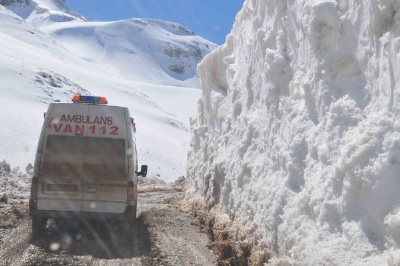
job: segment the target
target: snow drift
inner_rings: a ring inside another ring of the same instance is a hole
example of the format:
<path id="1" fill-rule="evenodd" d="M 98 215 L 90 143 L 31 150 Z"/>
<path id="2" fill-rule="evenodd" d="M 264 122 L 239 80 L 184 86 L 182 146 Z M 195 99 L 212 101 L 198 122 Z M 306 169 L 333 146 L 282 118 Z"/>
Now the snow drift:
<path id="1" fill-rule="evenodd" d="M 268 251 L 269 262 L 282 265 L 400 265 L 400 124 L 399 120 L 400 112 L 400 1 L 394 0 L 349 1 L 318 0 L 272 1 L 246 0 L 226 44 L 205 58 L 199 67 L 202 89 L 202 98 L 198 106 L 198 117 L 191 122 L 192 136 L 188 167 L 190 189 L 187 194 L 188 199 L 202 199 L 207 209 L 221 210 L 227 215 L 219 218 L 232 224 L 230 237 L 239 241 L 247 238 L 255 250 Z"/>

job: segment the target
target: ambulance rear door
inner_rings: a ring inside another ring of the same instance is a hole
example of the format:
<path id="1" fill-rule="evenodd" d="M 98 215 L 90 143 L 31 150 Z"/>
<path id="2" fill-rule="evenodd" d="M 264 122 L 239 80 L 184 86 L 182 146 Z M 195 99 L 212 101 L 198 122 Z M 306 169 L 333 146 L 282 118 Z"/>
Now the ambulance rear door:
<path id="1" fill-rule="evenodd" d="M 84 160 L 86 141 L 86 134 L 88 130 L 88 126 L 85 122 L 88 116 L 88 105 L 62 103 L 51 104 L 47 114 L 49 118 L 47 126 L 45 130 L 41 161 L 39 170 L 38 205 L 38 210 L 71 211 L 81 211 L 82 207 L 82 195 L 84 180 Z"/>
<path id="2" fill-rule="evenodd" d="M 105 106 L 93 105 L 89 107 L 89 115 L 91 122 L 88 126 L 86 141 L 86 148 L 84 162 L 84 180 L 82 210 L 84 212 L 111 213 L 125 213 L 127 197 L 127 187 L 128 167 L 127 152 L 129 149 L 129 144 L 127 132 L 127 128 L 129 125 L 129 119 L 125 112 L 125 108 L 114 106 Z"/>

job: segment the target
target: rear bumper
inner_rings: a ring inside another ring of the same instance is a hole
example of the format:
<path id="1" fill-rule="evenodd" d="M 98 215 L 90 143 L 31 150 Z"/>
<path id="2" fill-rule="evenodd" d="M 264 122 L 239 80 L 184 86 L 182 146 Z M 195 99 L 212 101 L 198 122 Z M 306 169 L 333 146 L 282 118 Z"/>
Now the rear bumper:
<path id="1" fill-rule="evenodd" d="M 127 205 L 124 213 L 110 213 L 80 212 L 58 211 L 39 210 L 35 201 L 29 200 L 29 212 L 30 216 L 33 216 L 47 218 L 61 218 L 81 220 L 89 219 L 100 220 L 115 220 L 134 219 L 135 211 L 134 206 Z"/>

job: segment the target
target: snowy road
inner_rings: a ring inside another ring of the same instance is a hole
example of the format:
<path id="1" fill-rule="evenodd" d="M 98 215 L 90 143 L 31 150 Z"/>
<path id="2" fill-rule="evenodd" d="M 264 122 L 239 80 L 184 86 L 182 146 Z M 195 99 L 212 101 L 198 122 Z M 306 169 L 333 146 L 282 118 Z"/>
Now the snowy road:
<path id="1" fill-rule="evenodd" d="M 216 265 L 214 255 L 207 247 L 207 235 L 200 232 L 193 219 L 179 209 L 179 201 L 182 196 L 182 192 L 170 191 L 163 192 L 149 192 L 139 194 L 139 201 L 137 233 L 133 240 L 133 246 L 128 243 L 132 241 L 123 235 L 118 225 L 112 225 L 98 224 L 93 227 L 87 228 L 80 226 L 68 225 L 62 226 L 68 230 L 61 230 L 59 226 L 49 223 L 47 230 L 46 238 L 36 242 L 31 241 L 30 219 L 27 213 L 27 200 L 16 200 L 9 204 L 0 206 L 0 265 Z"/>

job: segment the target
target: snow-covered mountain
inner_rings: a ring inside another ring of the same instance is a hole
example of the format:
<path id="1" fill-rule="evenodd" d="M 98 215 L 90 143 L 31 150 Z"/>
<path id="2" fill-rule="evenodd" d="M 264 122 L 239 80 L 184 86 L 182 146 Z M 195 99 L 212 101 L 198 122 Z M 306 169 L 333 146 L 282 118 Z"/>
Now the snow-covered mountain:
<path id="1" fill-rule="evenodd" d="M 15 13 L 22 18 L 31 22 L 41 24 L 55 22 L 63 22 L 75 20 L 82 20 L 87 21 L 84 17 L 79 14 L 72 11 L 68 8 L 64 0 L 4 0 L 0 0 L 0 4 L 6 7 L 10 10 Z"/>
<path id="2" fill-rule="evenodd" d="M 209 51 L 215 49 L 215 45 L 180 25 L 168 22 L 136 19 L 112 22 L 90 22 L 77 13 L 70 11 L 63 0 L 1 0 L 0 11 L 0 96 L 2 100 L 2 112 L 0 116 L 0 158 L 5 159 L 13 166 L 24 167 L 33 161 L 44 112 L 47 110 L 47 103 L 55 101 L 70 101 L 74 93 L 105 95 L 111 105 L 120 105 L 128 107 L 137 124 L 137 140 L 140 163 L 149 165 L 149 175 L 158 175 L 169 181 L 185 174 L 187 147 L 189 139 L 189 117 L 195 114 L 196 102 L 200 96 L 200 91 L 196 88 L 198 81 L 195 70 L 196 66 Z"/>
<path id="3" fill-rule="evenodd" d="M 192 136 L 188 170 L 191 189 L 186 198 L 203 204 L 206 214 L 218 213 L 205 221 L 214 228 L 214 238 L 221 241 L 220 247 L 225 245 L 227 253 L 245 257 L 249 255 L 252 265 L 260 265 L 267 261 L 273 265 L 400 265 L 400 84 L 400 2 L 396 0 L 345 1 L 321 0 L 246 0 L 226 44 L 207 56 L 199 67 L 202 84 L 202 99 L 199 105 L 199 116 L 192 121 Z M 226 247 L 229 241 L 234 241 L 230 249 Z"/>
<path id="4" fill-rule="evenodd" d="M 199 87 L 198 80 L 196 76 L 196 67 L 203 57 L 217 46 L 198 36 L 193 32 L 176 23 L 153 20 L 135 19 L 111 22 L 89 22 L 83 17 L 75 12 L 70 11 L 63 0 L 3 0 L 5 6 L 12 11 L 50 36 L 70 51 L 87 61 L 101 65 L 113 75 L 120 75 L 125 78 L 137 81 L 149 82 L 166 85 Z"/>

